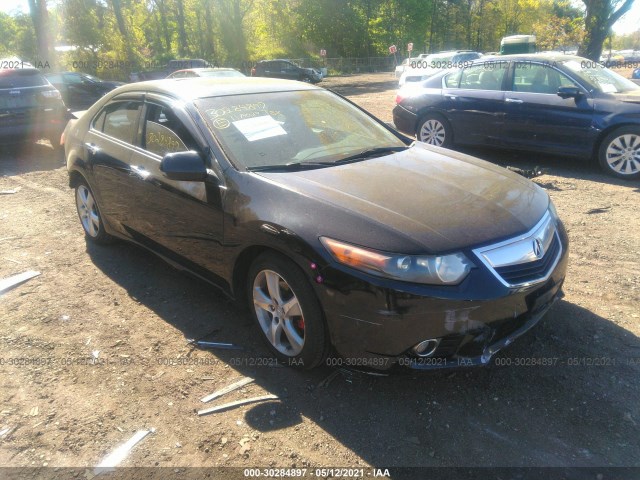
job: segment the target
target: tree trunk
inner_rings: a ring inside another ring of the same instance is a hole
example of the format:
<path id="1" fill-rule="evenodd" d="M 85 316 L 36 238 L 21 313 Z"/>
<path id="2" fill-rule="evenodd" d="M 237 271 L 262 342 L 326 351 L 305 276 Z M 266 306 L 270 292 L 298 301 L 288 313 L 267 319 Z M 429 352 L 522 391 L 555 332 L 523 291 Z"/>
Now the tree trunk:
<path id="1" fill-rule="evenodd" d="M 111 0 L 111 4 L 114 11 L 114 16 L 115 16 L 119 31 L 123 39 L 125 50 L 127 57 L 127 61 L 133 64 L 136 63 L 136 56 L 134 52 L 131 40 L 126 23 L 124 17 L 121 2 L 121 0 Z"/>
<path id="2" fill-rule="evenodd" d="M 204 51 L 206 56 L 205 58 L 209 61 L 215 61 L 215 51 L 214 28 L 213 18 L 211 8 L 211 4 L 208 0 L 204 0 L 203 5 L 204 10 L 205 14 L 205 47 Z"/>
<path id="3" fill-rule="evenodd" d="M 48 14 L 46 0 L 29 0 L 30 14 L 35 30 L 37 45 L 37 54 L 41 63 L 49 62 L 50 64 L 55 63 L 51 57 L 51 48 L 50 37 L 48 29 Z"/>
<path id="4" fill-rule="evenodd" d="M 168 15 L 167 10 L 165 4 L 165 0 L 155 0 L 155 5 L 157 6 L 157 10 L 162 33 L 161 37 L 164 41 L 164 51 L 169 52 L 171 51 L 171 34 L 169 30 L 168 23 Z"/>
<path id="5" fill-rule="evenodd" d="M 609 34 L 611 28 L 625 13 L 629 11 L 635 0 L 625 0 L 618 10 L 614 10 L 613 0 L 583 0 L 586 7 L 585 26 L 585 35 L 582 43 L 579 48 L 578 55 L 597 61 L 600 59 L 604 42 Z"/>
<path id="6" fill-rule="evenodd" d="M 178 29 L 178 53 L 181 58 L 186 58 L 188 54 L 188 47 L 187 36 L 185 28 L 184 4 L 183 0 L 176 0 L 176 7 L 177 11 L 176 18 Z"/>

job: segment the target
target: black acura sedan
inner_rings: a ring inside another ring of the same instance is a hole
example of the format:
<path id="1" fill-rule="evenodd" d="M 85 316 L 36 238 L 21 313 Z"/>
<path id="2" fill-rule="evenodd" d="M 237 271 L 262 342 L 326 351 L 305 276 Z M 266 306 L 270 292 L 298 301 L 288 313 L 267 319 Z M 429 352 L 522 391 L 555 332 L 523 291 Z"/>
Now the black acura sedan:
<path id="1" fill-rule="evenodd" d="M 393 113 L 394 123 L 399 130 L 430 144 L 447 147 L 457 144 L 492 146 L 533 151 L 598 160 L 604 171 L 615 176 L 628 179 L 640 179 L 640 86 L 593 61 L 574 56 L 533 54 L 484 58 L 460 69 L 441 72 L 419 84 L 399 91 Z"/>
<path id="2" fill-rule="evenodd" d="M 104 243 L 117 236 L 145 247 L 180 269 L 185 269 L 246 304 L 271 352 L 289 365 L 310 368 L 330 359 L 334 365 L 388 369 L 398 364 L 421 369 L 487 364 L 494 353 L 533 326 L 561 295 L 569 248 L 566 233 L 547 194 L 533 183 L 502 168 L 462 154 L 412 141 L 341 97 L 312 85 L 292 81 L 254 78 L 212 79 L 203 78 L 138 83 L 115 89 L 65 128 L 65 152 L 80 221 L 89 241 Z"/>

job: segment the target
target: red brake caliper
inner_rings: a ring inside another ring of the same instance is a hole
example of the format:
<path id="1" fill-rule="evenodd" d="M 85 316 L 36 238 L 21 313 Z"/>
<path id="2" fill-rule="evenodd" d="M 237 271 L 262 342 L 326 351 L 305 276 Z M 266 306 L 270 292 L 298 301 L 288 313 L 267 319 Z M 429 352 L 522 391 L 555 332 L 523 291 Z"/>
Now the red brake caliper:
<path id="1" fill-rule="evenodd" d="M 305 327 L 304 320 L 305 319 L 301 318 L 297 320 L 297 325 L 299 329 L 304 330 Z"/>

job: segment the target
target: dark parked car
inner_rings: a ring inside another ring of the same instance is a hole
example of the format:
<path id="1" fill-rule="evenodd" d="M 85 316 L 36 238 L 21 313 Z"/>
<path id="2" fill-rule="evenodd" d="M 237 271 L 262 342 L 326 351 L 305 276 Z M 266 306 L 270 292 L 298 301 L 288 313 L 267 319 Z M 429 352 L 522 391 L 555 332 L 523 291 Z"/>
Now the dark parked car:
<path id="1" fill-rule="evenodd" d="M 603 169 L 610 174 L 627 179 L 640 179 L 640 87 L 632 82 L 592 61 L 574 56 L 518 55 L 479 60 L 466 68 L 441 72 L 416 86 L 399 90 L 393 114 L 394 123 L 400 131 L 416 136 L 420 140 L 435 145 L 449 147 L 454 144 L 485 145 L 543 152 L 598 160 Z"/>
<path id="2" fill-rule="evenodd" d="M 205 77 L 217 77 L 221 78 L 230 77 L 245 77 L 245 75 L 236 69 L 230 68 L 197 68 L 178 70 L 165 77 L 171 79 L 182 78 Z"/>
<path id="3" fill-rule="evenodd" d="M 312 83 L 319 83 L 322 79 L 322 73 L 318 70 L 310 68 L 302 68 L 288 60 L 277 59 L 275 60 L 267 60 L 259 61 L 251 71 L 252 76 L 276 78 L 302 81 Z"/>
<path id="4" fill-rule="evenodd" d="M 48 139 L 54 148 L 60 148 L 60 138 L 69 117 L 67 109 L 61 98 L 60 92 L 53 86 L 49 82 L 38 69 L 30 67 L 0 69 L 0 145 L 44 138 Z"/>
<path id="5" fill-rule="evenodd" d="M 73 110 L 82 110 L 89 107 L 105 94 L 119 86 L 124 85 L 124 82 L 110 81 L 105 81 L 89 74 L 78 72 L 45 73 L 45 77 L 59 90 L 66 105 Z"/>
<path id="6" fill-rule="evenodd" d="M 341 356 L 329 357 L 333 365 L 390 369 L 395 363 L 419 369 L 487 364 L 495 352 L 532 327 L 561 295 L 569 248 L 566 233 L 545 190 L 522 177 L 476 158 L 414 142 L 332 92 L 297 82 L 253 78 L 213 79 L 201 78 L 131 84 L 107 95 L 67 127 L 65 146 L 67 165 L 81 223 L 90 242 L 105 242 L 114 236 L 134 242 L 219 287 L 226 294 L 249 303 L 252 316 L 273 354 L 290 365 L 309 368 L 321 363 L 332 346 Z"/>

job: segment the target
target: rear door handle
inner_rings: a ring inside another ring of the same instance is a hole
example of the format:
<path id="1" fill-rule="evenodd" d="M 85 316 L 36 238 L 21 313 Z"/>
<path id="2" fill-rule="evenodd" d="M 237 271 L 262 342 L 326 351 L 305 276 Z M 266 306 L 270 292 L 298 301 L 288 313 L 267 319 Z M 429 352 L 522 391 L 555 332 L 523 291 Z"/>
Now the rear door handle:
<path id="1" fill-rule="evenodd" d="M 505 102 L 508 103 L 520 104 L 524 103 L 524 101 L 520 99 L 509 98 L 505 98 Z"/>
<path id="2" fill-rule="evenodd" d="M 445 94 L 445 98 L 447 98 L 451 100 L 455 100 L 459 97 L 455 96 L 457 95 Z"/>
<path id="3" fill-rule="evenodd" d="M 88 151 L 91 155 L 96 155 L 99 151 L 100 149 L 95 144 L 91 143 L 86 143 L 84 144 Z"/>

